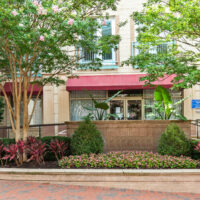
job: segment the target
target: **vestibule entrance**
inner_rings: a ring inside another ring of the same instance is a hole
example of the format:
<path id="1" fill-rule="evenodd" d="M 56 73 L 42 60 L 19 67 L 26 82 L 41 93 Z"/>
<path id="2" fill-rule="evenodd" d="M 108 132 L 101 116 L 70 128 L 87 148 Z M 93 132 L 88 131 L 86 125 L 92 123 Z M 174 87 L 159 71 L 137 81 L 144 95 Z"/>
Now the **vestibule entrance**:
<path id="1" fill-rule="evenodd" d="M 115 120 L 141 120 L 144 118 L 143 111 L 144 106 L 142 105 L 144 104 L 142 96 L 142 90 L 131 90 L 133 91 L 127 90 L 129 91 L 124 91 L 110 102 L 110 114 L 113 114 L 112 119 Z M 110 91 L 108 95 L 111 96 L 112 96 L 114 92 L 112 91 Z"/>
<path id="2" fill-rule="evenodd" d="M 121 99 L 117 98 L 119 99 L 115 99 L 110 102 L 110 114 L 113 114 L 117 117 L 112 117 L 113 120 L 142 120 L 143 118 L 143 108 L 142 104 L 143 104 L 142 98 L 133 98 L 129 99 L 123 98 Z"/>

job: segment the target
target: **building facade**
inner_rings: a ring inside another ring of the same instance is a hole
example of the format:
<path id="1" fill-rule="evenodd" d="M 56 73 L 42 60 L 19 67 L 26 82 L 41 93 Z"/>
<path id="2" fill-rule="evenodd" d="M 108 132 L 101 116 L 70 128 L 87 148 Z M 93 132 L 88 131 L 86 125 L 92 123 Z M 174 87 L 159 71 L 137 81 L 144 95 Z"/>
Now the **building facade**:
<path id="1" fill-rule="evenodd" d="M 130 16 L 134 11 L 142 9 L 143 0 L 138 1 L 134 0 L 120 0 L 117 11 L 110 11 L 110 18 L 102 28 L 102 34 L 117 34 L 121 36 L 121 40 L 117 51 L 113 50 L 109 53 L 103 55 L 103 66 L 101 70 L 94 71 L 88 70 L 78 70 L 73 73 L 79 76 L 79 78 L 69 79 L 65 76 L 61 74 L 61 78 L 67 83 L 58 87 L 49 85 L 45 86 L 39 101 L 38 101 L 32 122 L 32 124 L 38 124 L 61 123 L 71 120 L 74 121 L 80 120 L 89 113 L 85 108 L 87 106 L 93 106 L 89 93 L 93 95 L 97 101 L 101 101 L 110 97 L 118 91 L 123 90 L 121 94 L 110 102 L 109 113 L 118 115 L 117 117 L 112 119 L 123 120 L 146 120 L 151 119 L 151 109 L 148 107 L 153 104 L 153 94 L 154 90 L 148 87 L 144 87 L 144 83 L 138 81 L 140 77 L 145 76 L 134 66 L 121 66 L 122 61 L 126 60 L 132 55 L 137 55 L 137 50 L 136 46 L 137 42 L 136 39 L 137 35 L 136 30 L 136 26 Z M 199 99 L 200 93 L 200 86 L 197 85 L 192 88 L 178 91 L 171 91 L 174 103 L 184 97 L 191 95 L 183 104 L 177 108 L 177 112 L 183 113 L 188 119 L 194 120 L 200 118 L 200 108 L 192 109 L 192 99 Z M 172 87 L 171 81 L 173 77 L 169 77 L 165 79 L 157 81 L 154 85 L 162 85 L 167 88 Z M 84 51 L 84 59 L 80 62 L 88 62 L 96 55 Z M 4 125 L 9 125 L 8 115 L 5 109 Z M 124 26 L 120 27 L 119 24 L 127 20 L 127 22 Z M 34 106 L 30 102 L 29 107 Z M 162 49 L 166 47 L 158 47 Z"/>

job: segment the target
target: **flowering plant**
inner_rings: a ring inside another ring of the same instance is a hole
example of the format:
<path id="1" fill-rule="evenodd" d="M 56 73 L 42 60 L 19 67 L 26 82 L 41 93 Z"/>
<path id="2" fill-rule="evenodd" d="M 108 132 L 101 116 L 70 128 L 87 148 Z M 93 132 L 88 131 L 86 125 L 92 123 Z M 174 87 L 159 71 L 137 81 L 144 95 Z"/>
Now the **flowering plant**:
<path id="1" fill-rule="evenodd" d="M 200 154 L 200 142 L 198 142 L 195 148 L 195 150 L 199 152 Z"/>
<path id="2" fill-rule="evenodd" d="M 59 161 L 59 166 L 63 168 L 65 167 L 68 168 L 124 168 L 147 169 L 157 169 L 180 168 L 200 168 L 200 162 L 192 159 L 188 157 L 184 157 L 165 156 L 160 155 L 157 153 L 135 151 L 137 152 L 111 152 L 107 154 L 91 154 L 89 155 L 85 154 L 78 156 L 72 156 L 66 157 Z"/>
<path id="3" fill-rule="evenodd" d="M 119 36 L 115 35 L 103 37 L 95 33 L 102 27 L 101 21 L 105 18 L 105 10 L 116 10 L 116 3 L 120 0 L 92 0 L 88 1 L 78 0 L 63 1 L 57 0 L 12 0 L 12 2 L 7 0 L 1 0 L 0 3 L 0 31 L 0 72 L 1 76 L 0 85 L 0 89 L 4 96 L 9 111 L 9 115 L 13 132 L 14 132 L 16 141 L 20 140 L 20 126 L 23 121 L 23 140 L 27 140 L 29 127 L 37 101 L 42 92 L 42 88 L 47 84 L 53 84 L 58 85 L 65 82 L 60 74 L 67 76 L 71 76 L 75 70 L 81 67 L 88 67 L 92 69 L 95 67 L 101 67 L 102 63 L 102 59 L 95 59 L 88 63 L 81 65 L 79 61 L 84 58 L 84 51 L 99 53 L 106 53 L 107 48 L 115 48 L 119 41 Z M 13 106 L 4 88 L 5 81 L 12 82 L 12 98 Z M 27 108 L 31 98 L 34 93 L 36 97 L 31 111 Z M 20 109 L 22 103 L 23 105 L 23 120 L 17 113 Z M 38 87 L 38 92 L 33 93 L 35 83 Z"/>

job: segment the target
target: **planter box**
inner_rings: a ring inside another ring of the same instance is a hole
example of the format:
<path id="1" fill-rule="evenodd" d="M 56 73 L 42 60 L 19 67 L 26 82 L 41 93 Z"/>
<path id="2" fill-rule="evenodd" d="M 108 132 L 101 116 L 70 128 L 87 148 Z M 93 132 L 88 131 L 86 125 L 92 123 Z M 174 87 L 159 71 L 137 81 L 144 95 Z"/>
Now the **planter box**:
<path id="1" fill-rule="evenodd" d="M 156 151 L 159 139 L 161 135 L 168 125 L 173 122 L 177 124 L 185 133 L 188 138 L 191 138 L 191 121 L 183 121 L 173 120 L 175 121 L 167 120 L 146 120 L 114 121 L 93 121 L 97 126 L 98 130 L 101 132 L 104 139 L 104 152 L 113 151 L 125 151 L 129 150 L 146 151 Z M 67 136 L 71 137 L 74 132 L 78 127 L 80 122 L 66 122 L 67 130 Z"/>

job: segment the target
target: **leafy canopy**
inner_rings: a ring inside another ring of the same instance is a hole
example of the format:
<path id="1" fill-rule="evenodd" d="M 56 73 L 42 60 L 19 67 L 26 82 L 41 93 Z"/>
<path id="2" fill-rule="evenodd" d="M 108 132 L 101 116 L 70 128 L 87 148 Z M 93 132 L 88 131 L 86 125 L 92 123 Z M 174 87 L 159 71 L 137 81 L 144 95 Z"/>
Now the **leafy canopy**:
<path id="1" fill-rule="evenodd" d="M 103 12 L 108 9 L 116 9 L 116 4 L 119 0 L 110 0 L 106 1 L 102 0 L 72 0 L 68 1 L 50 0 L 44 0 L 40 1 L 32 0 L 0 0 L 0 7 L 0 68 L 1 76 L 0 81 L 3 81 L 11 79 L 13 80 L 17 72 L 18 74 L 18 78 L 23 78 L 22 74 L 26 73 L 27 76 L 34 77 L 42 73 L 51 74 L 53 75 L 41 78 L 35 81 L 41 84 L 52 83 L 58 84 L 62 82 L 56 75 L 62 72 L 70 75 L 75 68 L 80 67 L 77 61 L 82 58 L 78 55 L 75 47 L 81 47 L 87 50 L 101 53 L 102 49 L 108 46 L 114 47 L 119 41 L 119 36 L 110 36 L 109 43 L 105 44 L 103 37 L 97 36 L 96 31 L 101 28 L 102 24 L 101 24 L 104 19 Z M 97 64 L 96 65 L 101 66 L 101 60 L 95 60 L 91 65 Z"/>
<path id="2" fill-rule="evenodd" d="M 200 7 L 199 0 L 147 0 L 149 1 L 145 4 L 142 12 L 134 12 L 132 16 L 136 24 L 140 25 L 137 31 L 139 32 L 137 40 L 139 42 L 138 49 L 140 50 L 140 54 L 134 57 L 132 57 L 125 63 L 135 65 L 143 72 L 148 73 L 148 76 L 143 79 L 148 84 L 158 79 L 158 77 L 164 78 L 165 75 L 169 76 L 176 73 L 174 80 L 174 87 L 179 87 L 186 88 L 191 87 L 200 81 L 200 72 L 197 66 L 200 59 L 200 17 Z M 153 52 L 152 49 L 158 49 L 162 44 L 169 44 L 164 52 L 162 51 Z"/>

